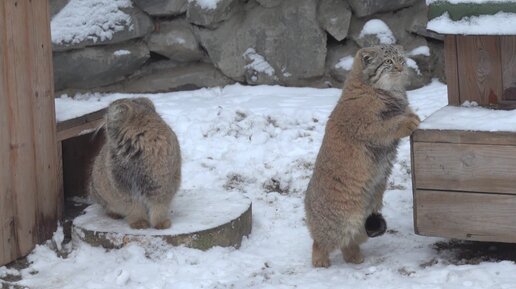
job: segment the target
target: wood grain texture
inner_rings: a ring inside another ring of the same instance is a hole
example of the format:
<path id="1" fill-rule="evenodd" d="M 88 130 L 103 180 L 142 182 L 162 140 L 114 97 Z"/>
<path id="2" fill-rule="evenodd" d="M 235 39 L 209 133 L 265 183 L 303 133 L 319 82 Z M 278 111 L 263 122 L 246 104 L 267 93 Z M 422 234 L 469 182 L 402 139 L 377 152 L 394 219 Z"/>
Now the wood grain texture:
<path id="1" fill-rule="evenodd" d="M 486 36 L 482 35 L 478 36 L 467 36 L 455 35 L 457 41 L 459 86 L 460 104 L 467 100 L 472 101 L 476 101 L 478 104 L 486 106 L 491 105 L 497 105 L 502 95 L 502 77 L 500 43 L 500 36 Z"/>
<path id="2" fill-rule="evenodd" d="M 414 147 L 414 169 L 417 189 L 445 190 L 496 193 L 516 194 L 516 146 L 492 145 L 484 145 L 433 143 L 427 143 L 415 142 Z"/>
<path id="3" fill-rule="evenodd" d="M 501 44 L 501 57 L 503 80 L 503 92 L 502 101 L 512 101 L 516 104 L 516 36 L 501 36 L 500 38 Z"/>
<path id="4" fill-rule="evenodd" d="M 30 252 L 36 243 L 41 242 L 49 238 L 56 227 L 59 214 L 59 203 L 57 147 L 55 133 L 55 114 L 54 109 L 49 17 L 47 1 L 16 0 L 16 1 L 0 1 L 0 19 L 1 59 L 0 112 L 2 121 L 0 125 L 0 136 L 3 140 L 0 146 L 0 169 L 2 210 L 0 214 L 0 222 L 2 234 L 0 266 Z"/>
<path id="5" fill-rule="evenodd" d="M 107 109 L 104 109 L 87 114 L 83 116 L 68 120 L 57 123 L 57 137 L 59 141 L 65 140 L 85 134 L 97 129 L 103 122 L 103 118 Z"/>
<path id="6" fill-rule="evenodd" d="M 516 204 L 516 195 L 492 194 L 470 193 L 445 191 L 415 190 L 414 207 L 417 213 L 415 223 L 416 233 L 421 235 L 454 238 L 467 240 L 486 241 L 509 242 L 516 242 L 516 216 L 515 212 Z"/>
<path id="7" fill-rule="evenodd" d="M 458 60 L 456 39 L 456 35 L 446 35 L 444 41 L 445 70 L 447 83 L 448 95 L 448 103 L 451 105 L 460 105 L 459 83 L 458 66 Z"/>
<path id="8" fill-rule="evenodd" d="M 516 133 L 512 132 L 496 132 L 474 131 L 450 130 L 429 130 L 417 129 L 412 135 L 412 139 L 416 142 L 442 143 L 471 144 L 501 145 L 516 145 Z"/>

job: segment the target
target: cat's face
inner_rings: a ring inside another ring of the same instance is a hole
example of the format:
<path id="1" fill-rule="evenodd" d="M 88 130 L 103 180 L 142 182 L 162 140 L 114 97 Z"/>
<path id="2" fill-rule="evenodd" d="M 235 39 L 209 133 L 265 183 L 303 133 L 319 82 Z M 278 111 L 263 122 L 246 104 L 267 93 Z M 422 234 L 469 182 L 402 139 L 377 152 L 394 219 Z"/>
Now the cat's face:
<path id="1" fill-rule="evenodd" d="M 373 87 L 388 90 L 403 90 L 406 84 L 408 73 L 404 54 L 402 49 L 400 46 L 388 45 L 380 45 L 361 49 L 358 51 L 357 55 L 362 63 L 363 75 L 364 80 Z"/>

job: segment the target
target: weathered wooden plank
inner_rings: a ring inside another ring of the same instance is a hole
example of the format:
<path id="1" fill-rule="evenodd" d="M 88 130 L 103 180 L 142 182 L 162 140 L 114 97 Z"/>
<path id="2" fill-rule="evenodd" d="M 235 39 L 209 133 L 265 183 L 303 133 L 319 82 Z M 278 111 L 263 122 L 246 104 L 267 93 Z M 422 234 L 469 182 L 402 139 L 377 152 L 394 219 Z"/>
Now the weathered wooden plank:
<path id="1" fill-rule="evenodd" d="M 481 144 L 492 145 L 516 145 L 516 132 L 497 132 L 475 131 L 449 130 L 435 130 L 417 129 L 412 135 L 412 139 L 416 142 L 443 143 Z"/>
<path id="2" fill-rule="evenodd" d="M 516 36 L 500 36 L 501 46 L 501 57 L 503 80 L 503 101 L 516 101 Z"/>
<path id="3" fill-rule="evenodd" d="M 0 261 L 0 265 L 4 264 L 14 259 L 16 253 L 14 243 L 14 233 L 11 229 L 11 222 L 14 216 L 11 184 L 9 171 L 10 147 L 8 141 L 10 137 L 9 132 L 9 117 L 10 119 L 9 105 L 7 99 L 8 92 L 7 81 L 7 69 L 5 59 L 7 53 L 5 45 L 7 38 L 7 26 L 5 14 L 5 5 L 2 1 L 0 4 L 0 140 L 0 175 Z"/>
<path id="4" fill-rule="evenodd" d="M 474 36 L 470 35 L 466 36 L 458 35 L 456 37 L 457 42 L 458 60 L 459 90 L 461 103 L 467 100 L 476 102 L 481 105 L 497 105 L 501 99 L 502 93 L 502 86 L 500 41 L 499 36 Z"/>
<path id="5" fill-rule="evenodd" d="M 55 111 L 53 90 L 52 51 L 51 46 L 49 10 L 48 1 L 28 1 L 29 31 L 29 45 L 32 58 L 31 66 L 32 76 L 32 84 L 31 99 L 33 104 L 32 109 L 34 120 L 35 155 L 36 159 L 37 194 L 38 213 L 37 217 L 38 243 L 51 238 L 57 227 L 57 222 L 62 216 L 64 201 L 58 186 L 58 168 Z"/>
<path id="6" fill-rule="evenodd" d="M 85 134 L 97 129 L 102 123 L 104 115 L 107 109 L 103 109 L 98 111 L 90 113 L 80 117 L 65 121 L 57 123 L 57 139 L 60 141 L 67 139 Z"/>
<path id="7" fill-rule="evenodd" d="M 516 146 L 490 145 L 484 145 L 433 143 L 424 143 L 416 142 L 414 145 L 414 160 L 415 166 L 413 169 L 416 177 L 416 189 L 445 190 L 499 193 L 513 194 L 516 195 L 516 188 L 515 184 L 516 176 Z"/>
<path id="8" fill-rule="evenodd" d="M 32 113 L 31 93 L 33 84 L 30 78 L 31 74 L 32 61 L 28 31 L 28 24 L 30 20 L 28 16 L 28 0 L 21 1 L 4 1 L 7 24 L 7 48 L 8 52 L 6 58 L 8 73 L 7 83 L 9 92 L 7 98 L 11 106 L 10 133 L 10 177 L 13 182 L 12 191 L 14 196 L 15 224 L 15 229 L 17 248 L 17 255 L 25 255 L 32 249 L 36 239 L 36 193 L 37 188 L 35 170 L 34 125 Z"/>
<path id="9" fill-rule="evenodd" d="M 459 87 L 458 64 L 457 59 L 458 57 L 457 52 L 456 35 L 445 35 L 444 46 L 445 66 L 446 80 L 447 78 L 448 101 L 449 105 L 461 105 Z"/>
<path id="10" fill-rule="evenodd" d="M 417 234 L 429 236 L 434 236 L 481 241 L 512 242 L 516 242 L 516 216 L 515 212 L 516 204 L 516 195 L 492 194 L 487 194 L 464 192 L 415 190 L 414 207 L 417 213 L 415 221 L 415 230 Z"/>

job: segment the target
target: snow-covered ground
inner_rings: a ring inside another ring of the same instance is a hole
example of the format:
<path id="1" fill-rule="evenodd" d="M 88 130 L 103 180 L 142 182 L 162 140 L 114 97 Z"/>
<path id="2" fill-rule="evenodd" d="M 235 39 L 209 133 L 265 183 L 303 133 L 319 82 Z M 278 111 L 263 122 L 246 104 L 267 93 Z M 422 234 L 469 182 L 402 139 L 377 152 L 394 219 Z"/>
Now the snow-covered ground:
<path id="1" fill-rule="evenodd" d="M 150 95 L 158 110 L 177 133 L 181 142 L 184 162 L 182 187 L 186 190 L 233 191 L 250 198 L 253 203 L 253 231 L 238 250 L 231 248 L 214 248 L 205 252 L 193 249 L 158 244 L 147 250 L 137 245 L 129 245 L 121 249 L 108 251 L 78 242 L 67 258 L 61 258 L 47 246 L 38 246 L 28 258 L 33 264 L 20 272 L 23 276 L 21 283 L 36 288 L 79 288 L 83 289 L 118 288 L 142 289 L 147 288 L 195 289 L 202 288 L 302 288 L 313 289 L 336 288 L 369 288 L 454 289 L 473 288 L 516 289 L 516 265 L 509 261 L 481 263 L 477 265 L 453 265 L 431 247 L 439 239 L 414 235 L 413 229 L 409 150 L 408 139 L 403 139 L 399 149 L 399 154 L 385 199 L 384 211 L 389 227 L 388 233 L 381 237 L 368 240 L 363 246 L 366 262 L 357 266 L 344 263 L 337 251 L 332 256 L 332 266 L 328 269 L 314 269 L 311 265 L 311 240 L 304 222 L 303 196 L 323 134 L 327 117 L 338 99 L 340 91 L 335 89 L 286 88 L 274 86 L 244 87 L 236 84 L 225 88 L 203 89 L 195 91 Z M 447 103 L 445 85 L 435 82 L 423 88 L 408 93 L 411 105 L 423 119 Z M 105 106 L 110 101 L 127 95 L 115 94 L 97 101 L 97 96 L 82 95 L 79 100 L 63 99 L 57 101 L 58 113 L 64 119 L 63 112 L 82 113 Z M 0 275 L 7 273 L 5 268 L 0 268 Z M 57 233 L 55 239 L 62 239 L 62 233 Z"/>

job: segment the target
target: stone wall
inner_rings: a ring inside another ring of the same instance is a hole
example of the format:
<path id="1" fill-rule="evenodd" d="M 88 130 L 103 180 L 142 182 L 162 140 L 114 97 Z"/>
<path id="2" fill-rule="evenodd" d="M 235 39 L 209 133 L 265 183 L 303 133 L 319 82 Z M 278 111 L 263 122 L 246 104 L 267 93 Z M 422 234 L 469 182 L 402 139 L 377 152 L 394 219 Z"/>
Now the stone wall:
<path id="1" fill-rule="evenodd" d="M 403 46 L 410 60 L 410 88 L 420 87 L 430 82 L 433 77 L 443 78 L 442 36 L 426 31 L 426 0 L 195 0 L 133 0 L 132 4 L 119 6 L 120 11 L 108 10 L 94 13 L 112 13 L 112 19 L 119 19 L 112 27 L 106 24 L 97 32 L 82 38 L 60 37 L 57 32 L 53 36 L 55 87 L 57 92 L 73 93 L 83 91 L 160 92 L 224 85 L 236 82 L 253 85 L 260 84 L 277 84 L 289 86 L 341 87 L 349 69 L 351 58 L 360 47 L 381 43 L 395 43 Z M 50 0 L 53 19 L 53 30 L 70 24 L 63 15 L 74 18 L 73 2 L 78 0 Z M 83 8 L 77 8 L 77 12 L 85 13 Z M 116 0 L 120 4 L 128 0 Z"/>

